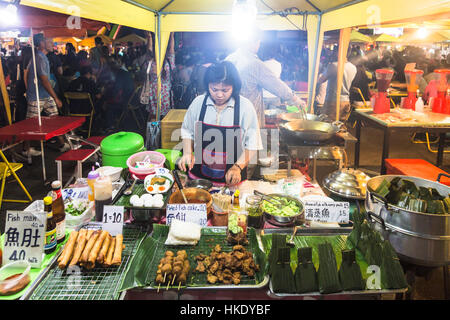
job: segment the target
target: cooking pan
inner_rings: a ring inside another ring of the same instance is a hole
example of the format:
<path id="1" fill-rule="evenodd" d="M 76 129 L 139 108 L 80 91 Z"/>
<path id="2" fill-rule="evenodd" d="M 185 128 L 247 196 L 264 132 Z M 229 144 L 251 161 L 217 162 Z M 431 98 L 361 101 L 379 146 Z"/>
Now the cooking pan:
<path id="1" fill-rule="evenodd" d="M 306 141 L 323 141 L 331 139 L 337 132 L 339 132 L 343 124 L 344 123 L 339 122 L 331 123 L 319 121 L 306 120 L 302 120 L 294 120 L 280 125 L 280 130 L 283 136 L 289 140 Z"/>
<path id="2" fill-rule="evenodd" d="M 313 114 L 291 113 L 283 113 L 279 115 L 279 118 L 284 121 L 304 120 L 319 121 L 325 121 L 328 115 L 324 114 L 318 115 Z"/>

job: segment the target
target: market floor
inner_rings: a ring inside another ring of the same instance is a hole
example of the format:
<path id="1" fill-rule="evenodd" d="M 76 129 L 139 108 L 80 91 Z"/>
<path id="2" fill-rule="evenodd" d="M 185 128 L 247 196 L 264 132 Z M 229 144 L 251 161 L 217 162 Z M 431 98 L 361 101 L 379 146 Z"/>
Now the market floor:
<path id="1" fill-rule="evenodd" d="M 361 136 L 361 152 L 360 163 L 363 168 L 378 172 L 381 158 L 381 153 L 383 138 L 382 131 L 370 128 L 363 128 Z M 409 134 L 391 134 L 391 139 L 390 158 L 420 158 L 435 164 L 437 154 L 428 152 L 425 144 L 413 144 L 410 140 Z M 415 282 L 413 299 L 444 299 L 443 278 L 442 268 L 429 270 L 427 277 L 415 276 Z M 18 174 L 31 194 L 34 200 L 43 198 L 50 190 L 50 186 L 43 186 L 41 161 L 40 157 L 35 157 L 32 165 L 25 164 Z M 54 149 L 49 144 L 46 148 L 46 153 L 47 175 L 49 181 L 56 180 L 56 165 L 54 160 L 60 153 Z M 23 210 L 27 205 L 15 203 L 2 203 L 0 214 L 0 232 L 4 233 L 4 223 L 6 210 Z M 325 176 L 336 169 L 333 162 L 325 161 L 318 161 L 318 166 L 317 175 L 318 181 L 322 181 Z M 6 196 L 9 198 L 24 198 L 23 192 L 15 181 L 8 179 L 6 186 Z M 70 164 L 64 164 L 63 168 L 64 176 L 64 180 L 68 178 L 75 168 L 75 166 Z M 445 154 L 443 162 L 443 170 L 450 172 L 450 154 Z M 350 145 L 347 151 L 350 167 L 353 163 L 354 145 Z M 87 162 L 84 166 L 84 175 L 86 175 L 92 163 Z M 353 129 L 349 130 L 354 133 Z"/>

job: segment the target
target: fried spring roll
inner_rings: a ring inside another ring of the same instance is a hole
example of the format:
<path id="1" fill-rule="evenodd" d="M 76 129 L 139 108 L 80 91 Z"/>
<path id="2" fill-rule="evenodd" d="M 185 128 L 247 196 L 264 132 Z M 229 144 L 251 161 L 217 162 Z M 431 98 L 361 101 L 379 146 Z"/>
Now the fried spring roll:
<path id="1" fill-rule="evenodd" d="M 95 230 L 91 229 L 90 229 L 88 230 L 87 231 L 87 238 L 86 236 L 87 240 L 89 240 Z"/>
<path id="2" fill-rule="evenodd" d="M 101 232 L 100 230 L 96 230 L 89 239 L 84 249 L 81 257 L 80 262 L 82 264 L 86 263 L 88 261 L 89 255 L 95 243 Z"/>
<path id="3" fill-rule="evenodd" d="M 106 266 L 111 266 L 112 261 L 114 252 L 115 251 L 116 237 L 113 237 L 111 241 L 110 248 L 109 246 L 108 253 L 106 259 L 103 264 Z"/>
<path id="4" fill-rule="evenodd" d="M 78 236 L 78 232 L 76 231 L 72 231 L 69 236 L 69 238 L 67 242 L 61 255 L 62 257 L 58 265 L 60 269 L 64 269 L 67 265 L 72 255 L 76 241 Z"/>
<path id="5" fill-rule="evenodd" d="M 94 268 L 95 264 L 95 262 L 102 247 L 104 241 L 109 234 L 107 231 L 102 231 L 98 238 L 97 239 L 92 249 L 89 254 L 88 260 L 86 263 L 86 268 L 90 269 Z"/>
<path id="6" fill-rule="evenodd" d="M 101 264 L 105 261 L 107 256 L 108 250 L 112 241 L 112 237 L 108 234 L 108 235 L 103 243 L 102 247 L 96 261 Z"/>
<path id="7" fill-rule="evenodd" d="M 112 261 L 112 265 L 120 265 L 122 256 L 123 235 L 122 234 L 118 234 L 116 237 L 116 240 L 114 254 Z"/>
<path id="8" fill-rule="evenodd" d="M 82 254 L 86 244 L 87 240 L 87 230 L 85 229 L 81 229 L 78 234 L 76 247 L 71 261 L 69 265 L 69 266 L 73 266 L 77 264 Z"/>

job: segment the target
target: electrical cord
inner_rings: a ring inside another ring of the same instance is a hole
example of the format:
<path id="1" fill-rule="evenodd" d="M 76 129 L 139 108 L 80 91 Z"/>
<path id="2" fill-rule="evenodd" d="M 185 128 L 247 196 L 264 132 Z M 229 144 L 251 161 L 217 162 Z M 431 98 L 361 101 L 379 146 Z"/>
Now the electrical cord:
<path id="1" fill-rule="evenodd" d="M 295 7 L 288 8 L 282 11 L 283 12 L 278 12 L 268 5 L 264 0 L 260 0 L 263 5 L 264 5 L 272 11 L 272 13 L 280 16 L 286 19 L 290 24 L 294 26 L 297 30 L 304 31 L 306 30 L 307 20 L 307 13 L 305 10 L 304 12 Z M 294 13 L 292 12 L 297 11 L 297 13 L 302 15 L 303 17 L 303 24 L 302 29 L 289 19 L 288 15 Z"/>

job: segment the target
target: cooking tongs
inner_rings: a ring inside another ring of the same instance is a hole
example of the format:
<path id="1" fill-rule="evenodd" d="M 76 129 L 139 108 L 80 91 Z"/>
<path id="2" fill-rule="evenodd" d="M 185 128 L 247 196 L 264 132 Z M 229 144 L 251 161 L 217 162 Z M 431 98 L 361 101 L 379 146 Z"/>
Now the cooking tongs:
<path id="1" fill-rule="evenodd" d="M 271 196 L 265 194 L 256 190 L 254 190 L 254 195 L 256 195 L 260 196 L 266 201 L 272 204 L 278 208 L 278 209 L 282 209 L 282 206 L 280 202 L 275 198 Z M 276 202 L 273 202 L 274 201 Z"/>

